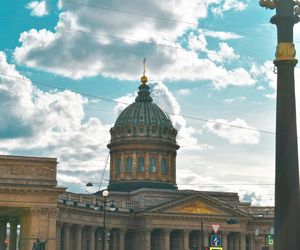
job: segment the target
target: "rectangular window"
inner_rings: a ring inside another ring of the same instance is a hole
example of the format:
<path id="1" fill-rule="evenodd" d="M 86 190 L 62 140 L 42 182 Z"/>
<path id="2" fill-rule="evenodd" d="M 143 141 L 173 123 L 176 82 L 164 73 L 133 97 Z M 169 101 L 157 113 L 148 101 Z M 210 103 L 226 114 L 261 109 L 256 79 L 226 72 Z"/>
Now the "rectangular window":
<path id="1" fill-rule="evenodd" d="M 161 162 L 161 171 L 162 175 L 166 175 L 166 159 L 162 159 Z"/>
<path id="2" fill-rule="evenodd" d="M 144 172 L 144 157 L 139 157 L 138 160 L 138 171 L 139 173 Z"/>
<path id="3" fill-rule="evenodd" d="M 131 173 L 132 169 L 132 158 L 130 157 L 128 157 L 126 161 L 126 173 Z"/>
<path id="4" fill-rule="evenodd" d="M 117 160 L 117 173 L 120 177 L 121 173 L 121 160 L 119 157 Z"/>
<path id="5" fill-rule="evenodd" d="M 150 173 L 155 173 L 156 171 L 157 166 L 157 162 L 156 158 L 152 157 L 150 159 Z"/>

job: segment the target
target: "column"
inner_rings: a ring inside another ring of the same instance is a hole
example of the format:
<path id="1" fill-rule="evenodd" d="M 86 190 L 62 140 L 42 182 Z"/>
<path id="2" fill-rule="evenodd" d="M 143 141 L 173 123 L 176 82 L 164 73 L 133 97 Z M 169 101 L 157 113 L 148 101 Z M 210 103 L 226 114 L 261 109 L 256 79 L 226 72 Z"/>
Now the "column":
<path id="1" fill-rule="evenodd" d="M 183 249 L 185 250 L 189 250 L 189 238 L 190 230 L 186 229 L 184 229 L 183 232 Z"/>
<path id="2" fill-rule="evenodd" d="M 75 249 L 77 250 L 81 250 L 82 246 L 82 230 L 83 226 L 81 225 L 77 225 L 75 231 Z"/>
<path id="3" fill-rule="evenodd" d="M 97 228 L 98 227 L 90 226 L 89 231 L 89 250 L 95 250 L 95 232 Z"/>
<path id="4" fill-rule="evenodd" d="M 227 240 L 228 234 L 226 231 L 222 231 L 222 246 L 223 250 L 227 250 L 228 248 Z"/>
<path id="5" fill-rule="evenodd" d="M 142 246 L 141 249 L 146 250 L 151 250 L 151 235 L 152 229 L 144 229 L 143 231 L 142 229 L 142 233 L 141 246 Z"/>
<path id="6" fill-rule="evenodd" d="M 63 250 L 70 250 L 70 224 L 64 223 L 63 226 Z"/>
<path id="7" fill-rule="evenodd" d="M 125 248 L 125 236 L 126 230 L 123 228 L 122 227 L 119 231 L 118 235 L 119 237 L 118 243 L 119 247 L 118 250 L 124 250 Z"/>
<path id="8" fill-rule="evenodd" d="M 171 230 L 169 229 L 163 229 L 163 245 L 162 249 L 166 250 L 170 250 L 170 236 Z"/>
<path id="9" fill-rule="evenodd" d="M 7 248 L 4 245 L 4 240 L 6 239 L 6 235 L 7 223 L 6 219 L 2 218 L 0 220 L 0 250 L 4 250 Z"/>
<path id="10" fill-rule="evenodd" d="M 58 221 L 56 227 L 56 250 L 61 250 L 61 222 Z"/>
<path id="11" fill-rule="evenodd" d="M 246 236 L 244 232 L 240 233 L 240 250 L 246 250 Z"/>
<path id="12" fill-rule="evenodd" d="M 138 174 L 137 165 L 138 165 L 137 162 L 137 158 L 136 151 L 133 152 L 132 165 L 132 174 L 133 178 L 137 178 L 137 172 Z"/>
<path id="13" fill-rule="evenodd" d="M 13 250 L 17 249 L 17 221 L 16 219 L 12 219 L 8 222 L 10 223 L 10 227 L 9 244 L 9 250 Z"/>
<path id="14" fill-rule="evenodd" d="M 209 232 L 206 230 L 204 230 L 204 247 L 208 247 L 209 245 Z"/>

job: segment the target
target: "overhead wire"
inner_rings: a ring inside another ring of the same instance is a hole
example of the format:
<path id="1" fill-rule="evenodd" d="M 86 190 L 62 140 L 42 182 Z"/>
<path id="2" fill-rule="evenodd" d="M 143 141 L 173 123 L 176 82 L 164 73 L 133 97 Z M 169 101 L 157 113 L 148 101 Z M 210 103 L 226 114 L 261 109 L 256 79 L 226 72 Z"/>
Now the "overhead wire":
<path id="1" fill-rule="evenodd" d="M 24 81 L 31 82 L 37 85 L 44 86 L 64 91 L 68 90 L 86 97 L 91 97 L 95 99 L 98 99 L 115 103 L 120 104 L 130 105 L 132 103 L 127 103 L 119 101 L 114 100 L 109 98 L 106 98 L 78 91 L 76 91 L 56 86 L 51 84 L 45 83 L 43 83 L 39 81 L 31 80 L 24 78 L 7 74 L 0 71 L 0 75 L 13 78 Z M 227 126 L 235 128 L 248 130 L 255 131 L 267 134 L 275 134 L 275 132 L 248 127 L 241 126 L 215 121 L 198 117 L 190 116 L 186 115 L 178 114 L 171 112 L 165 111 L 167 114 L 195 120 L 211 123 L 219 125 Z"/>

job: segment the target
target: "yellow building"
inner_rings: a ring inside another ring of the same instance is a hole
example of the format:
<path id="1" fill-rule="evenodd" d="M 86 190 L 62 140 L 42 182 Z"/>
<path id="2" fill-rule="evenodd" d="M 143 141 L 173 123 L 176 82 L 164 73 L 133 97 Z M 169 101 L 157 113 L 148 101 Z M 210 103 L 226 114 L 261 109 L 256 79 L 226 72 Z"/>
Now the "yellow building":
<path id="1" fill-rule="evenodd" d="M 46 241 L 46 249 L 51 250 L 162 250 L 200 250 L 203 246 L 207 249 L 240 250 L 261 250 L 264 245 L 272 249 L 272 240 L 266 237 L 272 232 L 274 213 L 273 207 L 253 207 L 248 203 L 240 202 L 237 193 L 187 190 L 178 190 L 176 183 L 176 153 L 179 148 L 176 142 L 177 132 L 166 113 L 152 101 L 147 83 L 147 79 L 144 75 L 135 102 L 127 107 L 119 116 L 110 132 L 112 137 L 108 147 L 110 151 L 110 179 L 108 189 L 89 195 L 66 192 L 64 188 L 57 187 L 56 176 L 56 159 L 48 158 L 13 156 L 0 156 L 0 250 L 9 249 L 31 250 L 34 242 L 38 239 L 42 242 Z"/>

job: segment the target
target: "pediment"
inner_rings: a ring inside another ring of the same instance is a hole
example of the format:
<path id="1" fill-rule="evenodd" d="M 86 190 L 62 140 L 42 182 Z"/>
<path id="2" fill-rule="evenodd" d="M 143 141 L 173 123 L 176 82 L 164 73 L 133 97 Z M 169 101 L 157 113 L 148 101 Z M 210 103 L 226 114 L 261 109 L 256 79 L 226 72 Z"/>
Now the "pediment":
<path id="1" fill-rule="evenodd" d="M 173 200 L 167 202 L 153 207 L 146 210 L 143 212 L 152 213 L 159 213 L 160 215 L 165 214 L 163 215 L 174 214 L 189 215 L 193 216 L 194 215 L 223 216 L 227 217 L 231 216 L 248 217 L 249 215 L 242 211 L 227 204 L 220 200 L 209 195 L 205 194 L 201 192 L 195 192 L 177 198 Z"/>
<path id="2" fill-rule="evenodd" d="M 171 208 L 164 211 L 166 213 L 173 213 L 190 214 L 194 214 L 213 215 L 226 215 L 227 213 L 216 207 L 211 205 L 204 201 L 200 199 L 198 199 L 186 203 L 180 204 L 176 206 Z"/>

